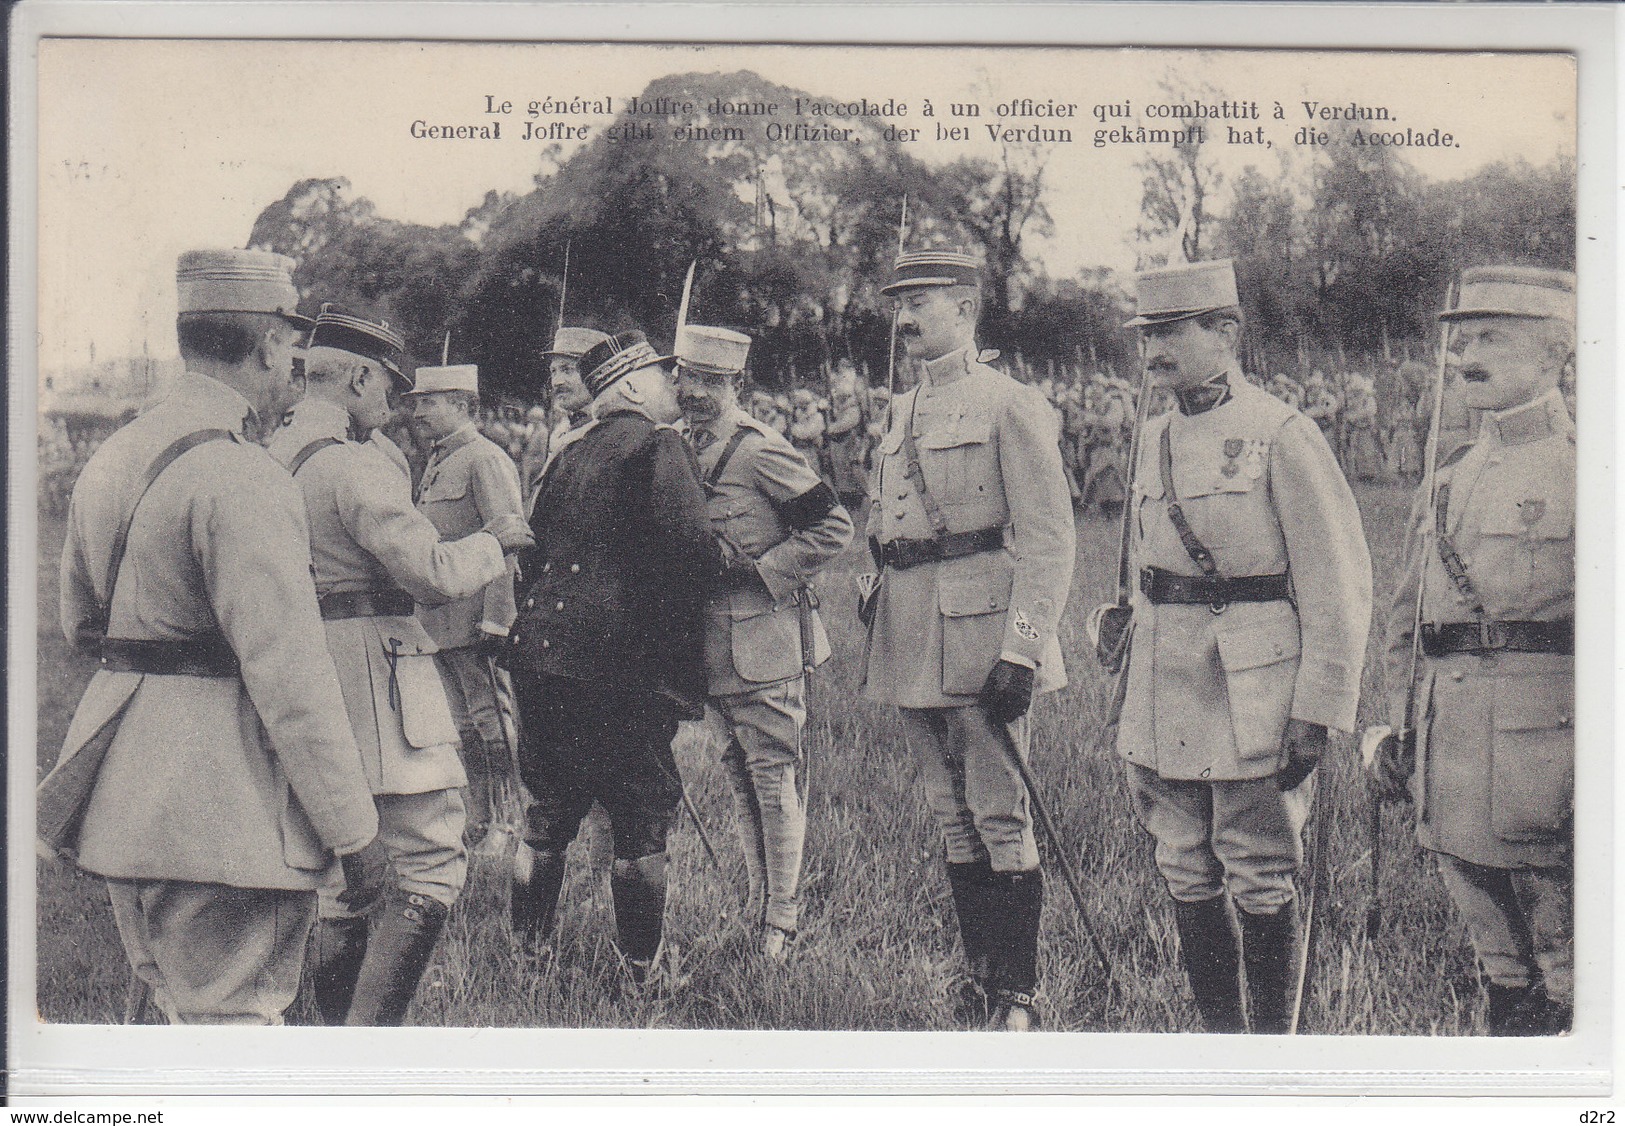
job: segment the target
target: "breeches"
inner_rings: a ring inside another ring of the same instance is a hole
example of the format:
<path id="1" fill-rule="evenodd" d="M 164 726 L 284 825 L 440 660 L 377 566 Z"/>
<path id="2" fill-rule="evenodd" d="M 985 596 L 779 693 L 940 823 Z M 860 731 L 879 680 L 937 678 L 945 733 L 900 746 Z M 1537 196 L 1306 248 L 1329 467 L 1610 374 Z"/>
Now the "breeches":
<path id="1" fill-rule="evenodd" d="M 576 680 L 515 674 L 521 721 L 520 773 L 534 800 L 527 813 L 526 842 L 539 853 L 562 854 L 577 834 L 581 821 L 596 800 L 610 817 L 616 859 L 633 860 L 663 852 L 683 794 L 671 746 L 679 725 L 675 705 L 652 693 L 604 688 Z"/>
<path id="2" fill-rule="evenodd" d="M 474 736 L 485 742 L 498 742 L 503 736 L 491 661 L 473 646 L 440 650 L 435 656 L 453 718 L 460 734 L 465 740 Z"/>
<path id="3" fill-rule="evenodd" d="M 467 874 L 467 853 L 462 840 L 466 814 L 460 790 L 446 789 L 406 795 L 375 795 L 379 826 L 379 836 L 387 849 L 396 886 L 405 894 L 419 894 L 433 899 L 450 908 L 461 893 Z M 332 919 L 354 917 L 336 898 L 345 888 L 341 867 L 335 863 L 321 889 L 321 918 Z"/>
<path id="4" fill-rule="evenodd" d="M 1228 890 L 1240 908 L 1252 914 L 1272 914 L 1295 897 L 1295 876 L 1303 860 L 1302 833 L 1319 779 L 1312 777 L 1292 791 L 1280 792 L 1274 778 L 1212 782 L 1163 779 L 1153 770 L 1127 762 L 1127 779 L 1139 821 L 1156 838 L 1155 861 L 1176 901 L 1195 902 L 1213 898 Z"/>
<path id="5" fill-rule="evenodd" d="M 316 916 L 317 898 L 313 891 L 254 889 L 181 881 L 108 879 L 107 883 L 116 924 L 135 974 L 151 988 L 153 1000 L 172 1024 L 281 1025 L 283 1011 L 292 1003 L 299 984 L 306 941 Z"/>
<path id="6" fill-rule="evenodd" d="M 1573 881 L 1571 868 L 1494 868 L 1470 863 L 1445 853 L 1436 853 L 1439 869 L 1454 904 L 1465 921 L 1477 955 L 1490 981 L 1507 986 L 1533 985 L 1536 968 L 1550 998 L 1560 1004 L 1573 1004 Z"/>
<path id="7" fill-rule="evenodd" d="M 1019 872 L 1038 868 L 1039 859 L 1028 795 L 1010 754 L 1026 759 L 1031 728 L 1026 716 L 1002 728 L 979 705 L 963 707 L 900 710 L 906 741 L 919 764 L 929 806 L 941 830 L 949 863 L 989 861 L 996 872 Z"/>
<path id="8" fill-rule="evenodd" d="M 806 816 L 797 787 L 799 735 L 805 721 L 804 679 L 797 679 L 746 693 L 717 697 L 713 701 L 721 715 L 730 738 L 721 760 L 733 793 L 749 880 L 750 911 L 754 919 L 794 931 L 799 915 L 798 889 L 806 830 Z"/>

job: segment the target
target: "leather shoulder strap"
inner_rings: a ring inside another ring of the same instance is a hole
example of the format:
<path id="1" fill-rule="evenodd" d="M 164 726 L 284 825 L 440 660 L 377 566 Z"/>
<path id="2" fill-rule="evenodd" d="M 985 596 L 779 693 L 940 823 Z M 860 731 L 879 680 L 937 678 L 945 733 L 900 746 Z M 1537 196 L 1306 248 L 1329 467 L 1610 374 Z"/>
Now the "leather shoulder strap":
<path id="1" fill-rule="evenodd" d="M 108 595 L 106 604 L 100 608 L 102 632 L 106 633 L 128 538 L 139 505 L 152 485 L 173 462 L 196 446 L 212 441 L 231 438 L 232 434 L 228 429 L 208 428 L 191 432 L 177 439 L 164 449 L 148 467 L 140 483 L 136 497 L 113 541 L 108 572 Z"/>
<path id="2" fill-rule="evenodd" d="M 1172 419 L 1161 431 L 1159 454 L 1159 468 L 1169 517 L 1186 551 L 1205 576 L 1215 576 L 1218 572 L 1212 554 L 1193 532 L 1177 500 L 1172 478 L 1171 433 Z"/>
<path id="3" fill-rule="evenodd" d="M 328 447 L 343 444 L 342 440 L 331 436 L 327 436 L 315 439 L 299 450 L 291 460 L 288 467 L 290 474 L 296 476 L 305 463 L 315 454 Z"/>
<path id="4" fill-rule="evenodd" d="M 1447 531 L 1448 509 L 1451 485 L 1444 481 L 1437 489 L 1435 509 L 1435 536 L 1439 558 L 1453 584 L 1462 596 L 1470 605 L 1475 616 L 1481 619 L 1486 615 L 1481 599 L 1472 583 L 1465 564 Z"/>
<path id="5" fill-rule="evenodd" d="M 748 428 L 744 426 L 737 426 L 712 468 L 705 478 L 705 484 L 708 489 L 714 489 L 720 481 L 730 461 L 748 433 Z"/>
<path id="6" fill-rule="evenodd" d="M 934 539 L 940 539 L 948 534 L 947 521 L 935 499 L 928 489 L 919 458 L 918 447 L 912 431 L 919 391 L 917 387 L 910 403 L 909 417 L 905 421 L 901 448 L 905 459 L 905 473 L 918 492 Z"/>

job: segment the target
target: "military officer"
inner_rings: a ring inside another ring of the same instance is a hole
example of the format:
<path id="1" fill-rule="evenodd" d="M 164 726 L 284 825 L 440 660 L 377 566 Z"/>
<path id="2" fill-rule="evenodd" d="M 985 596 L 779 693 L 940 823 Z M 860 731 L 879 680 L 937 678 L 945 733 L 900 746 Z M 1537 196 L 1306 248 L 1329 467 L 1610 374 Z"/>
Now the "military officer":
<path id="1" fill-rule="evenodd" d="M 1136 279 L 1143 359 L 1152 377 L 1173 391 L 1178 407 L 1148 422 L 1133 483 L 1135 517 L 1132 556 L 1139 578 L 1118 741 L 1137 815 L 1156 841 L 1156 861 L 1172 895 L 1183 960 L 1208 1032 L 1246 1030 L 1238 973 L 1244 961 L 1252 1031 L 1283 1034 L 1291 1024 L 1293 964 L 1300 936 L 1295 880 L 1313 789 L 1309 776 L 1325 749 L 1328 729 L 1352 730 L 1370 619 L 1372 574 L 1358 510 L 1328 445 L 1313 421 L 1242 378 L 1236 354 L 1242 319 L 1229 259 L 1146 270 Z M 1239 949 L 1228 901 L 1234 901 L 1241 924 Z"/>
<path id="2" fill-rule="evenodd" d="M 462 838 L 464 772 L 457 754 L 457 732 L 434 660 L 435 644 L 414 615 L 414 606 L 467 597 L 504 572 L 504 551 L 531 542 L 522 520 L 514 513 L 495 516 L 487 529 L 450 543 L 411 503 L 410 484 L 387 455 L 366 438 L 392 415 L 394 393 L 411 387 L 401 337 L 387 327 L 328 307 L 316 320 L 306 353 L 306 395 L 268 446 L 272 457 L 287 466 L 303 493 L 311 528 L 312 560 L 321 613 L 368 783 L 375 798 L 395 881 L 376 932 L 324 889 L 314 982 L 318 1007 L 327 1023 L 400 1024 L 465 877 L 467 860 Z"/>
<path id="3" fill-rule="evenodd" d="M 499 814 L 504 790 L 512 785 L 511 755 L 501 716 L 500 688 L 493 660 L 515 617 L 513 573 L 507 571 L 468 597 L 418 608 L 418 617 L 438 650 L 435 655 L 459 733 L 464 767 L 469 777 L 467 843 L 476 848 L 486 837 L 493 816 Z M 430 455 L 417 488 L 416 505 L 447 541 L 459 539 L 496 522 L 524 524 L 519 477 L 513 459 L 494 442 L 480 434 L 473 419 L 479 403 L 477 365 L 418 368 L 413 388 L 402 395 L 411 405 L 415 429 L 430 441 Z"/>
<path id="4" fill-rule="evenodd" d="M 521 464 L 523 488 L 527 509 L 532 502 L 547 464 L 555 454 L 563 436 L 584 426 L 590 419 L 591 396 L 585 388 L 579 366 L 582 355 L 591 348 L 607 339 L 607 334 L 588 328 L 562 325 L 556 332 L 550 349 L 543 354 L 549 365 L 549 380 L 553 413 L 558 417 L 552 426 L 543 427 L 527 446 Z"/>
<path id="5" fill-rule="evenodd" d="M 884 293 L 897 295 L 899 334 L 924 371 L 923 382 L 891 403 L 891 424 L 877 451 L 876 499 L 866 523 L 872 551 L 883 571 L 872 605 L 862 688 L 867 699 L 899 706 L 907 743 L 920 763 L 928 801 L 943 835 L 948 873 L 972 981 L 971 997 L 992 1000 L 994 1027 L 1022 1030 L 1036 1026 L 1037 941 L 1043 890 L 1029 801 L 1013 756 L 1028 754 L 1030 699 L 1067 683 L 1056 631 L 1068 595 L 1076 548 L 1069 491 L 1061 462 L 1055 414 L 1042 395 L 978 361 L 975 334 L 981 303 L 977 262 L 963 253 L 918 250 L 900 256 Z"/>
<path id="6" fill-rule="evenodd" d="M 551 935 L 565 869 L 565 854 L 593 800 L 607 810 L 615 839 L 611 886 L 621 950 L 635 981 L 647 975 L 661 944 L 667 885 L 667 839 L 682 793 L 671 745 L 680 718 L 701 719 L 706 695 L 704 648 L 706 596 L 722 577 L 722 564 L 693 458 L 673 424 L 681 417 L 671 376 L 641 331 L 617 334 L 587 351 L 581 363 L 595 418 L 550 462 L 531 516 L 537 547 L 523 558 L 523 580 L 528 588 L 504 660 L 513 672 L 521 717 L 520 773 L 534 800 L 527 816 L 526 841 L 516 855 L 510 914 L 517 939 L 539 952 Z"/>
<path id="7" fill-rule="evenodd" d="M 1450 348 L 1465 409 L 1486 412 L 1477 440 L 1439 467 L 1433 503 L 1420 494 L 1406 546 L 1406 568 L 1388 619 L 1388 676 L 1393 728 L 1404 733 L 1406 714 L 1415 715 L 1414 732 L 1385 741 L 1380 760 L 1390 783 L 1407 784 L 1418 808 L 1417 839 L 1434 857 L 1487 977 L 1489 1031 L 1496 1035 L 1552 1034 L 1569 1029 L 1573 995 L 1572 912 L 1572 822 L 1574 745 L 1575 427 L 1560 393 L 1560 381 L 1573 359 L 1574 275 L 1554 270 L 1497 266 L 1469 269 L 1462 274 L 1458 306 L 1440 315 L 1451 327 Z M 1419 584 L 1422 658 L 1409 713 L 1406 700 Z"/>
<path id="8" fill-rule="evenodd" d="M 102 663 L 78 705 L 58 765 L 40 786 L 38 812 L 40 838 L 107 882 L 114 917 L 134 972 L 171 1023 L 279 1023 L 296 992 L 320 883 L 338 853 L 349 908 L 364 911 L 383 892 L 384 860 L 374 808 L 318 615 L 303 503 L 284 471 L 243 433 L 280 414 L 295 395 L 292 361 L 308 321 L 296 316 L 291 259 L 251 250 L 198 250 L 179 257 L 177 333 L 185 369 L 163 400 L 108 438 L 90 459 L 73 490 L 61 567 L 61 621 L 70 642 Z"/>
<path id="9" fill-rule="evenodd" d="M 796 781 L 806 714 L 804 671 L 829 658 L 829 644 L 810 592 L 813 578 L 842 552 L 852 536 L 852 521 L 832 490 L 783 437 L 745 413 L 738 403 L 736 383 L 744 370 L 751 342 L 746 335 L 724 329 L 690 325 L 679 328 L 676 341 L 677 389 L 706 489 L 709 514 L 728 566 L 729 585 L 709 600 L 705 643 L 708 690 L 730 736 L 722 759 L 733 794 L 749 879 L 749 921 L 762 954 L 780 961 L 796 933 L 799 911 L 798 890 L 807 820 Z"/>

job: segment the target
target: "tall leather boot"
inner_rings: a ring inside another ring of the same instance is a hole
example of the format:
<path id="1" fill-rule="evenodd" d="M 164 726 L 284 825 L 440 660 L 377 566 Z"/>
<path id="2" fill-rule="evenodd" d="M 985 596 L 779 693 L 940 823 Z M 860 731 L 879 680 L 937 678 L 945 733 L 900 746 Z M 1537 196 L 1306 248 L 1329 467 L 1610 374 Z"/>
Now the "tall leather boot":
<path id="1" fill-rule="evenodd" d="M 766 848 L 762 814 L 743 748 L 735 741 L 729 744 L 721 759 L 733 802 L 747 875 L 746 915 L 743 921 L 749 933 L 754 937 L 765 923 L 766 895 Z"/>
<path id="2" fill-rule="evenodd" d="M 1256 915 L 1243 911 L 1239 912 L 1243 935 L 1243 950 L 1251 1031 L 1258 1034 L 1286 1034 L 1290 1029 L 1296 960 L 1301 939 L 1299 921 L 1295 903 L 1290 900 L 1272 915 Z"/>
<path id="3" fill-rule="evenodd" d="M 1027 872 L 994 873 L 992 884 L 1001 909 L 992 917 L 990 978 L 994 1009 L 988 1028 L 1003 1031 L 1036 1031 L 1041 1025 L 1036 1003 L 1038 942 L 1043 899 L 1042 871 L 1035 869 Z"/>
<path id="4" fill-rule="evenodd" d="M 1205 1031 L 1212 1033 L 1241 1033 L 1246 1031 L 1241 998 L 1240 968 L 1241 952 L 1225 896 L 1221 895 L 1209 899 L 1193 902 L 1175 901 L 1176 925 L 1180 940 L 1181 958 L 1192 988 Z"/>
<path id="5" fill-rule="evenodd" d="M 515 854 L 513 878 L 510 887 L 510 924 L 515 938 L 522 948 L 533 954 L 540 952 L 551 939 L 566 869 L 566 858 L 563 853 L 534 851 L 528 844 L 520 843 Z"/>
<path id="6" fill-rule="evenodd" d="M 1548 1027 L 1553 1023 L 1550 1004 L 1541 985 L 1507 986 L 1486 981 L 1485 987 L 1489 1002 L 1486 1018 L 1489 1034 L 1493 1036 L 1540 1036 L 1567 1030 L 1568 1019 L 1563 1020 L 1564 1028 L 1558 1029 Z"/>
<path id="7" fill-rule="evenodd" d="M 493 798 L 492 792 L 494 780 L 488 762 L 491 752 L 489 745 L 475 731 L 463 735 L 461 741 L 462 760 L 469 783 L 464 790 L 466 817 L 463 835 L 464 846 L 472 852 L 486 836 L 490 826 Z"/>
<path id="8" fill-rule="evenodd" d="M 344 1025 L 368 946 L 369 920 L 365 917 L 320 919 L 315 926 L 311 980 L 315 1001 L 322 1023 L 331 1026 Z"/>
<path id="9" fill-rule="evenodd" d="M 393 1026 L 401 1024 L 447 919 L 450 909 L 430 897 L 393 890 L 386 898 L 379 924 L 371 939 L 345 1023 L 351 1026 Z"/>
<path id="10" fill-rule="evenodd" d="M 961 990 L 955 1013 L 957 1022 L 977 1028 L 985 1027 L 991 1012 L 989 975 L 991 962 L 990 925 L 993 919 L 991 886 L 994 875 L 988 860 L 970 862 L 947 862 L 946 867 L 956 912 L 969 980 Z"/>
<path id="11" fill-rule="evenodd" d="M 620 950 L 629 964 L 634 980 L 640 983 L 646 978 L 660 945 L 662 937 L 667 885 L 667 854 L 659 853 L 632 860 L 617 859 L 612 870 L 611 887 Z"/>

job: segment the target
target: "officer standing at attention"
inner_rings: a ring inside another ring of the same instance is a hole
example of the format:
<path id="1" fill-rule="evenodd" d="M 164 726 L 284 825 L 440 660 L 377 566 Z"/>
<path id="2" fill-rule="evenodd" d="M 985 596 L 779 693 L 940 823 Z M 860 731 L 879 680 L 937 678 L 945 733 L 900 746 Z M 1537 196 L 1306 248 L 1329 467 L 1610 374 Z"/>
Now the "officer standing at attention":
<path id="1" fill-rule="evenodd" d="M 1300 938 L 1295 882 L 1314 785 L 1309 779 L 1326 746 L 1328 728 L 1353 730 L 1371 611 L 1371 571 L 1358 508 L 1316 423 L 1243 379 L 1237 356 L 1242 319 L 1230 260 L 1173 265 L 1138 275 L 1138 317 L 1144 362 L 1152 377 L 1175 393 L 1177 408 L 1147 422 L 1134 479 L 1132 558 L 1140 574 L 1118 740 L 1138 818 L 1156 840 L 1156 861 L 1174 899 L 1181 953 L 1207 1032 L 1246 1031 L 1238 973 L 1244 960 L 1252 1031 L 1282 1034 L 1290 1030 L 1294 964 Z M 1241 918 L 1239 948 L 1226 891 Z"/>
<path id="2" fill-rule="evenodd" d="M 919 251 L 900 255 L 885 293 L 899 297 L 899 333 L 925 373 L 920 384 L 891 403 L 891 426 L 877 450 L 877 500 L 868 516 L 867 533 L 883 574 L 872 603 L 863 688 L 866 699 L 899 706 L 908 745 L 921 764 L 927 799 L 944 837 L 947 868 L 972 981 L 968 998 L 974 1011 L 991 999 L 993 1028 L 1024 1030 L 1036 1027 L 1037 943 L 1043 889 L 1029 800 L 1012 755 L 1028 754 L 1030 699 L 1067 683 L 1056 631 L 1069 592 L 1076 546 L 1069 492 L 1060 456 L 1056 415 L 1041 394 L 979 361 L 974 338 L 981 306 L 977 262 L 961 252 Z"/>
<path id="3" fill-rule="evenodd" d="M 185 369 L 163 400 L 108 438 L 90 459 L 73 490 L 61 567 L 61 622 L 70 644 L 102 662 L 75 712 L 58 765 L 39 787 L 40 840 L 107 881 L 112 910 L 133 970 L 171 1024 L 277 1024 L 295 995 L 323 876 L 339 854 L 348 907 L 365 912 L 382 893 L 386 870 L 375 811 L 317 611 L 305 512 L 297 488 L 263 449 L 243 436 L 263 418 L 278 418 L 297 393 L 292 362 L 309 321 L 296 315 L 291 259 L 251 250 L 199 250 L 179 257 L 177 335 Z"/>
<path id="4" fill-rule="evenodd" d="M 781 961 L 796 933 L 799 912 L 798 889 L 807 819 L 796 784 L 806 712 L 804 671 L 829 658 L 829 643 L 809 589 L 814 576 L 843 552 L 852 535 L 852 521 L 832 490 L 785 438 L 745 413 L 738 403 L 736 382 L 743 374 L 751 342 L 748 336 L 725 329 L 690 325 L 679 327 L 676 343 L 677 390 L 706 490 L 709 514 L 727 565 L 728 587 L 710 598 L 705 643 L 708 690 L 730 736 L 722 760 L 733 794 L 749 879 L 748 918 L 761 953 Z"/>
<path id="5" fill-rule="evenodd" d="M 432 604 L 474 593 L 504 571 L 503 552 L 531 542 L 522 520 L 511 514 L 460 541 L 444 543 L 434 525 L 411 505 L 410 483 L 386 454 L 366 438 L 391 416 L 393 391 L 410 388 L 401 336 L 385 326 L 325 308 L 312 331 L 306 358 L 306 395 L 268 447 L 302 489 L 310 523 L 313 569 L 328 640 L 396 879 L 376 931 L 368 941 L 367 922 L 324 891 L 313 981 L 319 1008 L 326 1023 L 400 1024 L 466 875 L 461 789 L 466 780 L 456 752 L 457 732 L 432 655 L 436 647 L 414 614 L 415 603 Z"/>
<path id="6" fill-rule="evenodd" d="M 468 597 L 419 607 L 418 618 L 438 649 L 435 655 L 459 733 L 464 767 L 469 777 L 466 843 L 473 849 L 484 840 L 511 773 L 512 757 L 503 728 L 493 661 L 516 616 L 513 575 L 510 569 Z M 497 523 L 524 526 L 519 477 L 513 459 L 497 444 L 479 433 L 473 416 L 478 406 L 478 368 L 471 365 L 418 368 L 413 387 L 402 396 L 411 403 L 414 427 L 431 442 L 430 455 L 417 489 L 416 505 L 446 540 L 457 540 Z"/>
<path id="7" fill-rule="evenodd" d="M 611 886 L 620 946 L 634 981 L 644 980 L 661 945 L 667 886 L 667 838 L 683 793 L 671 747 L 680 719 L 702 719 L 706 694 L 704 646 L 706 595 L 721 582 L 722 564 L 693 457 L 673 424 L 681 418 L 672 377 L 641 331 L 617 334 L 589 350 L 581 362 L 595 418 L 549 465 L 532 509 L 536 548 L 522 559 L 526 594 L 504 661 L 513 673 L 521 716 L 520 770 L 532 797 L 525 842 L 517 851 L 510 911 L 516 938 L 536 954 L 545 951 L 552 932 L 569 846 L 594 800 L 608 812 L 615 842 Z"/>
<path id="8" fill-rule="evenodd" d="M 1380 777 L 1415 797 L 1420 845 L 1433 854 L 1488 980 L 1488 1025 L 1491 1035 L 1554 1035 L 1570 1028 L 1573 997 L 1574 592 L 1575 428 L 1559 389 L 1574 357 L 1575 276 L 1556 270 L 1498 266 L 1465 270 L 1457 307 L 1440 315 L 1452 328 L 1450 347 L 1464 409 L 1486 412 L 1477 440 L 1439 466 L 1431 513 L 1427 493 L 1419 495 L 1406 546 L 1406 568 L 1388 619 L 1388 672 L 1393 730 L 1403 732 L 1405 715 L 1415 716 L 1414 732 L 1384 741 Z M 1410 712 L 1406 701 L 1418 583 L 1421 587 L 1421 665 Z"/>

